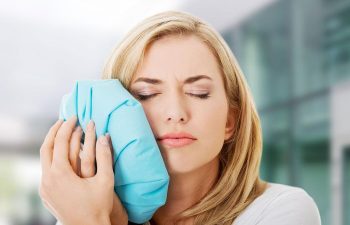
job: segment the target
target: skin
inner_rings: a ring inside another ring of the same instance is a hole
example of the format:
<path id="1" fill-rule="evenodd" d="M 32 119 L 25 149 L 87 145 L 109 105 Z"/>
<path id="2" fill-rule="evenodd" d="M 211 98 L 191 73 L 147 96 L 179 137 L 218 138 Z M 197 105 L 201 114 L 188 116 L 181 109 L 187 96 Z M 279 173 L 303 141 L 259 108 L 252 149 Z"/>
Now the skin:
<path id="1" fill-rule="evenodd" d="M 219 171 L 219 154 L 224 142 L 232 136 L 234 128 L 234 116 L 227 103 L 222 76 L 215 57 L 208 47 L 200 39 L 193 35 L 185 36 L 169 36 L 156 41 L 147 50 L 143 63 L 139 66 L 130 86 L 130 92 L 141 102 L 155 137 L 156 138 L 171 132 L 186 132 L 197 138 L 192 144 L 177 148 L 170 147 L 157 140 L 161 153 L 170 176 L 170 181 L 166 204 L 158 209 L 151 220 L 151 224 L 174 224 L 176 214 L 195 204 L 208 193 L 217 180 Z M 57 198 L 43 196 L 42 199 L 51 205 L 51 210 L 61 222 L 68 221 L 63 224 L 88 224 L 92 221 L 111 221 L 111 224 L 127 225 L 127 214 L 113 190 L 101 193 L 96 191 L 105 187 L 98 182 L 94 161 L 96 159 L 99 172 L 99 141 L 95 144 L 93 124 L 87 132 L 83 152 L 79 157 L 80 142 L 81 131 L 73 131 L 73 127 L 69 126 L 60 132 L 59 125 L 54 125 L 54 131 L 48 134 L 50 140 L 44 142 L 43 146 L 51 146 L 50 150 L 43 150 L 43 153 L 49 152 L 64 148 L 65 168 L 55 177 L 44 176 L 49 166 L 43 167 L 43 183 L 48 183 L 51 189 L 43 188 L 45 192 L 49 192 Z M 71 191 L 72 199 L 67 199 L 68 204 L 58 198 L 66 195 L 68 190 L 79 190 L 79 201 L 74 196 L 74 191 Z M 113 182 L 113 174 L 111 158 L 104 169 L 106 173 Z M 66 139 L 58 139 L 65 143 L 56 147 L 56 140 L 53 133 L 65 133 Z M 202 78 L 190 83 L 183 83 L 187 78 L 204 74 L 211 79 Z M 160 80 L 162 84 L 152 84 L 144 81 L 136 82 L 140 77 Z M 94 218 L 81 218 L 84 212 L 96 212 Z M 97 187 L 95 191 L 80 191 L 89 189 L 89 182 Z M 63 184 L 63 188 L 55 188 L 50 182 Z M 95 194 L 99 197 L 97 202 L 104 202 L 97 205 L 93 201 Z M 193 224 L 192 218 L 182 222 L 182 224 Z M 69 205 L 80 205 L 70 212 Z M 209 98 L 201 98 L 197 95 L 204 96 L 208 94 Z M 154 95 L 146 99 L 144 95 Z M 108 201 L 112 195 L 114 201 Z M 82 211 L 76 216 L 76 210 Z M 82 183 L 80 187 L 74 183 Z M 43 158 L 47 158 L 44 153 Z M 80 199 L 84 199 L 83 204 Z M 97 224 L 105 224 L 101 222 Z"/>
<path id="2" fill-rule="evenodd" d="M 64 225 L 89 224 L 93 225 L 98 224 L 104 225 L 117 224 L 127 224 L 127 215 L 124 209 L 114 191 L 113 161 L 110 144 L 110 137 L 101 136 L 95 143 L 93 122 L 85 135 L 87 136 L 84 148 L 85 154 L 79 159 L 78 155 L 80 151 L 80 140 L 82 135 L 82 131 L 80 127 L 74 128 L 78 118 L 74 116 L 64 122 L 60 119 L 50 128 L 40 149 L 40 157 L 42 172 L 42 176 L 39 190 L 39 194 L 46 208 Z M 96 157 L 97 173 L 94 163 Z"/>
<path id="3" fill-rule="evenodd" d="M 83 179 L 77 176 L 69 162 L 69 147 L 71 136 L 77 120 L 74 116 L 64 123 L 60 120 L 54 124 L 48 133 L 40 150 L 40 155 L 42 170 L 42 180 L 39 193 L 46 207 L 61 221 L 65 224 L 97 224 L 110 224 L 108 217 L 108 212 L 111 212 L 113 207 L 113 174 L 111 171 L 111 154 L 108 143 L 105 137 L 100 139 L 97 145 L 97 152 L 96 156 L 98 172 L 95 176 L 87 179 Z M 101 144 L 106 142 L 108 144 Z"/>

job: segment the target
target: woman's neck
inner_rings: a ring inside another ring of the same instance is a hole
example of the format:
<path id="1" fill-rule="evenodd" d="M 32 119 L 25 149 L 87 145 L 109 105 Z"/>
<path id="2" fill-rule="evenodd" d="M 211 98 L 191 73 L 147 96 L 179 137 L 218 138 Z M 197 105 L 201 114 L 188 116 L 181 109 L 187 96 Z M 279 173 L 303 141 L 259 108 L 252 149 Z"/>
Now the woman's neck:
<path id="1" fill-rule="evenodd" d="M 192 206 L 201 200 L 210 190 L 216 182 L 218 178 L 219 170 L 219 159 L 215 158 L 214 160 L 207 164 L 201 167 L 194 171 L 184 174 L 170 174 L 170 180 L 166 204 L 159 208 L 153 216 L 151 223 L 153 225 L 170 225 L 174 224 L 175 216 L 179 213 Z M 184 224 L 192 224 L 189 220 Z"/>

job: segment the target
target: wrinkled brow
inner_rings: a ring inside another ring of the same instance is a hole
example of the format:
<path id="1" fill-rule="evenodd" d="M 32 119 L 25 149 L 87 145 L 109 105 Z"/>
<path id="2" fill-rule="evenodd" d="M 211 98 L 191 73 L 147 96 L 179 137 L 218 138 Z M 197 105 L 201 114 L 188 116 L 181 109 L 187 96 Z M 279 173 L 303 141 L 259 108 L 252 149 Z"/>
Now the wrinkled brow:
<path id="1" fill-rule="evenodd" d="M 142 77 L 139 77 L 134 83 L 140 82 L 144 82 L 156 85 L 161 84 L 164 82 L 158 79 Z M 195 75 L 197 76 L 193 76 L 186 79 L 183 83 L 186 84 L 192 83 L 202 79 L 207 79 L 211 81 L 213 79 L 206 75 Z"/>

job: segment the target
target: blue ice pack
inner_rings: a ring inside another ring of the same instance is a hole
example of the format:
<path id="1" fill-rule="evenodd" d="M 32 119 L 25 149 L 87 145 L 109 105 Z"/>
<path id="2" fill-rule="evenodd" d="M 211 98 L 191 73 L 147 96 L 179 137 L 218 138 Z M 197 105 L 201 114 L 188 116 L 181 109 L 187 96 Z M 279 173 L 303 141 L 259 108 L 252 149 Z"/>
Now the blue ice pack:
<path id="1" fill-rule="evenodd" d="M 114 157 L 115 185 L 114 189 L 128 213 L 129 221 L 136 223 L 143 223 L 149 220 L 157 209 L 161 206 L 165 204 L 167 195 L 169 180 L 169 176 L 156 141 L 140 102 L 135 99 L 123 86 L 118 79 L 110 79 L 106 80 L 87 80 L 77 81 L 72 92 L 63 96 L 61 104 L 59 117 L 65 120 L 77 114 L 79 124 L 85 133 L 88 122 L 92 119 L 95 123 L 97 137 L 106 133 L 110 134 L 114 151 Z"/>

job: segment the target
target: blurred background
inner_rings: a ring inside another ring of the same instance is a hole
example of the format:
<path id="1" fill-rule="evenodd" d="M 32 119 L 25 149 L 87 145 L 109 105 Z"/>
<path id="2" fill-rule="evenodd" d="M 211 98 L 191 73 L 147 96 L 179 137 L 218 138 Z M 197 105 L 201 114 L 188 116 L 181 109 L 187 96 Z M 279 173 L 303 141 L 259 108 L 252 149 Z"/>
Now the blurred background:
<path id="1" fill-rule="evenodd" d="M 191 0 L 152 0 L 146 1 L 76 0 L 70 1 L 14 0 L 0 3 L 0 106 L 0 225 L 24 225 L 55 224 L 55 219 L 42 205 L 38 193 L 41 172 L 39 158 L 39 148 L 50 126 L 56 121 L 61 97 L 72 89 L 75 79 L 99 79 L 104 64 L 114 48 L 127 31 L 144 18 L 165 10 L 182 10 L 202 18 L 216 28 L 223 36 L 236 56 L 252 90 L 263 126 L 264 146 L 261 172 L 262 178 L 268 181 L 302 187 L 313 197 L 319 208 L 323 225 L 350 225 L 350 0 L 257 0 L 253 1 L 223 0 L 219 1 Z"/>

